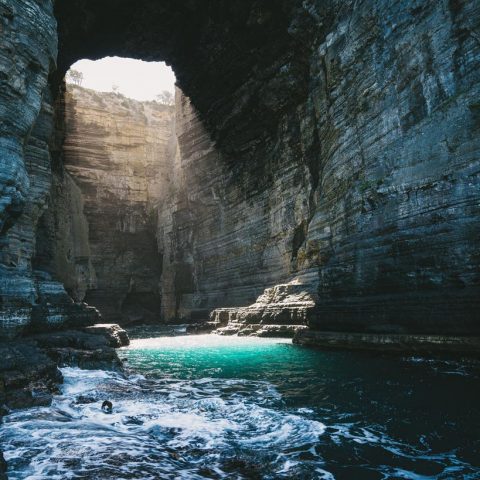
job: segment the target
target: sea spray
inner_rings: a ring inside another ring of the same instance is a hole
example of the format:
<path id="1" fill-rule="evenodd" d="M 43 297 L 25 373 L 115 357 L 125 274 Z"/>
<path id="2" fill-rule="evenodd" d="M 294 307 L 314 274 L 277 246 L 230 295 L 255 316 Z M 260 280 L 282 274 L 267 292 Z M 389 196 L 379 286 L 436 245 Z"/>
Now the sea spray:
<path id="1" fill-rule="evenodd" d="M 400 358 L 344 352 L 322 352 L 294 346 L 287 341 L 274 339 L 230 338 L 202 335 L 133 340 L 131 346 L 119 352 L 130 366 L 130 374 L 63 368 L 65 383 L 51 406 L 15 412 L 6 417 L 0 436 L 13 480 L 72 479 L 254 479 L 412 478 L 419 479 L 478 478 L 480 470 L 475 452 L 479 446 L 474 430 L 479 413 L 474 408 L 478 382 L 478 363 Z M 113 403 L 113 414 L 102 413 L 101 404 L 106 398 Z M 446 387 L 453 382 L 456 389 L 453 397 Z M 460 442 L 460 433 L 470 441 Z"/>

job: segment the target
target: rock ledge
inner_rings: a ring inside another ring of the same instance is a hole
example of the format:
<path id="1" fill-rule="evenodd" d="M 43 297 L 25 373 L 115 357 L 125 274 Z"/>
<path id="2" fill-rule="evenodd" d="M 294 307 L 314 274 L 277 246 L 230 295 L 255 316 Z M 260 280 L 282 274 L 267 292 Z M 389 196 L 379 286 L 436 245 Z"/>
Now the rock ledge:
<path id="1" fill-rule="evenodd" d="M 414 334 L 380 334 L 360 333 L 326 332 L 305 329 L 296 333 L 293 339 L 294 344 L 320 347 L 362 350 L 375 350 L 393 352 L 453 353 L 480 355 L 480 337 L 476 336 L 469 337 L 464 336 L 424 335 Z"/>
<path id="2" fill-rule="evenodd" d="M 304 329 L 311 318 L 316 315 L 315 302 L 311 294 L 302 283 L 295 282 L 281 284 L 267 289 L 259 296 L 254 304 L 245 307 L 216 309 L 210 315 L 210 323 L 216 326 L 215 333 L 223 335 L 239 335 L 291 337 L 300 330 Z"/>

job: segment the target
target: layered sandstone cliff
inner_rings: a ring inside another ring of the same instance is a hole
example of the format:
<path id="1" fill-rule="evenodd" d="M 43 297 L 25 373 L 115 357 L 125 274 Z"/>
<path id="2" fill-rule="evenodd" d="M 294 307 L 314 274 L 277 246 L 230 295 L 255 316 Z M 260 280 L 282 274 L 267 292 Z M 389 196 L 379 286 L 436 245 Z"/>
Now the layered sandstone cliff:
<path id="1" fill-rule="evenodd" d="M 105 319 L 128 323 L 134 321 L 159 321 L 161 300 L 159 284 L 162 273 L 162 257 L 158 252 L 156 241 L 156 209 L 170 182 L 172 157 L 174 153 L 174 117 L 172 108 L 155 102 L 138 102 L 114 93 L 99 93 L 69 84 L 65 100 L 65 138 L 63 148 L 64 165 L 82 198 L 84 215 L 88 231 L 87 256 L 92 269 L 88 287 L 82 292 L 75 292 L 84 300 L 98 308 Z M 76 249 L 78 233 L 73 240 Z"/>
<path id="2" fill-rule="evenodd" d="M 94 240 L 73 253 L 64 247 L 67 269 L 84 277 L 69 284 L 68 275 L 45 266 L 48 254 L 34 255 L 47 245 L 52 223 L 40 219 L 46 204 L 52 205 L 57 223 L 71 211 L 76 221 L 62 220 L 74 237 L 85 238 L 85 218 L 96 216 L 103 203 L 116 220 L 109 225 L 119 235 L 106 240 L 123 239 L 144 228 L 148 219 L 138 199 L 151 188 L 135 187 L 135 192 L 117 194 L 124 188 L 105 171 L 117 168 L 103 151 L 88 151 L 100 138 L 122 142 L 113 125 L 104 134 L 98 123 L 78 126 L 93 176 L 83 183 L 82 199 L 65 185 L 69 182 L 55 138 L 61 137 L 62 123 L 51 119 L 60 112 L 48 95 L 56 94 L 60 79 L 74 60 L 115 54 L 153 60 L 166 59 L 173 65 L 185 96 L 177 104 L 178 150 L 169 167 L 170 182 L 154 204 L 158 245 L 163 259 L 162 273 L 151 265 L 133 279 L 129 293 L 139 289 L 155 297 L 151 279 L 160 277 L 164 317 L 205 317 L 212 308 L 251 305 L 266 287 L 297 281 L 313 293 L 317 315 L 308 322 L 313 329 L 406 333 L 479 334 L 478 312 L 480 283 L 479 164 L 480 6 L 473 0 L 432 1 L 314 1 L 236 2 L 219 9 L 217 2 L 123 2 L 114 12 L 104 0 L 57 2 L 54 13 L 51 2 L 3 0 L 0 5 L 2 35 L 1 116 L 2 202 L 2 332 L 19 330 L 36 318 L 63 323 L 68 316 L 48 309 L 38 290 L 55 294 L 63 309 L 69 302 L 59 278 L 78 299 L 95 288 L 104 293 L 93 299 L 101 303 L 118 284 L 130 285 L 113 265 L 116 257 L 106 249 L 104 257 Z M 136 204 L 123 221 L 113 207 L 126 198 Z M 135 265 L 141 255 L 122 251 L 120 261 Z M 60 39 L 58 70 L 55 64 L 57 48 L 56 20 Z M 85 174 L 75 159 L 71 166 L 79 177 Z M 141 173 L 130 174 L 134 183 Z"/>
<path id="3" fill-rule="evenodd" d="M 183 291 L 175 290 L 178 309 L 210 310 L 216 307 L 243 306 L 253 303 L 264 287 L 297 279 L 314 293 L 318 313 L 308 321 L 312 328 L 331 331 L 444 333 L 479 334 L 478 311 L 480 294 L 479 147 L 480 44 L 475 33 L 479 29 L 480 9 L 474 2 L 451 2 L 447 5 L 425 1 L 412 4 L 408 2 L 356 3 L 325 22 L 326 6 L 312 2 L 290 25 L 292 35 L 300 35 L 309 44 L 307 84 L 299 83 L 296 63 L 283 63 L 270 81 L 263 85 L 250 81 L 246 89 L 235 92 L 238 105 L 226 123 L 236 132 L 235 137 L 221 138 L 216 150 L 205 134 L 198 115 L 185 98 L 178 107 L 179 168 L 181 181 L 177 183 L 181 202 L 171 209 L 175 220 L 173 254 L 179 260 L 176 271 Z M 284 108 L 285 97 L 293 92 L 305 95 L 293 108 Z M 256 120 L 270 117 L 276 128 L 266 134 Z M 252 90 L 257 92 L 257 105 L 252 105 Z"/>

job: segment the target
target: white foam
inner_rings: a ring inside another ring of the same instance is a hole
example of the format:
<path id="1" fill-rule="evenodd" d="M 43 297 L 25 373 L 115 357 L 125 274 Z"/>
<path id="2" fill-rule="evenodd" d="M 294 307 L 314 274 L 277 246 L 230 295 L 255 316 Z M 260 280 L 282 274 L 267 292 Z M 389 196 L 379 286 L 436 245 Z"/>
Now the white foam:
<path id="1" fill-rule="evenodd" d="M 128 347 L 123 347 L 130 350 L 143 349 L 149 349 L 160 350 L 163 348 L 177 348 L 206 349 L 223 347 L 227 348 L 238 347 L 266 345 L 291 343 L 291 339 L 287 338 L 250 337 L 244 336 L 226 336 L 206 334 L 200 335 L 168 336 L 140 339 L 133 339 Z"/>

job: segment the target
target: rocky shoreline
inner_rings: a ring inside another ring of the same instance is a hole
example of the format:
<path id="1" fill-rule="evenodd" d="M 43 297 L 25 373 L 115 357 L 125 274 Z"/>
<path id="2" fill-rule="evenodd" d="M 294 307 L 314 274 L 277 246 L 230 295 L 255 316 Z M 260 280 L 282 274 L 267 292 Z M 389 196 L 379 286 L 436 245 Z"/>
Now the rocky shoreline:
<path id="1" fill-rule="evenodd" d="M 86 369 L 101 369 L 123 371 L 123 366 L 114 349 L 130 344 L 127 333 L 116 324 L 99 324 L 78 330 L 66 330 L 28 336 L 16 339 L 14 342 L 6 340 L 0 342 L 0 357 L 2 361 L 0 365 L 0 418 L 13 409 L 50 405 L 53 395 L 59 393 L 59 385 L 64 381 L 58 367 L 74 366 Z M 6 480 L 6 462 L 0 450 L 0 480 Z"/>
<path id="2" fill-rule="evenodd" d="M 391 334 L 339 332 L 318 331 L 310 329 L 305 329 L 298 332 L 292 339 L 294 344 L 321 348 L 378 351 L 384 353 L 392 352 L 403 353 L 438 354 L 436 353 L 480 356 L 480 336 L 454 336 L 419 334 Z"/>

